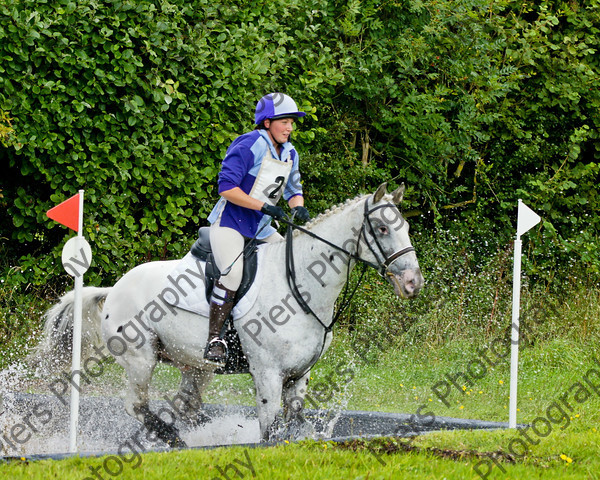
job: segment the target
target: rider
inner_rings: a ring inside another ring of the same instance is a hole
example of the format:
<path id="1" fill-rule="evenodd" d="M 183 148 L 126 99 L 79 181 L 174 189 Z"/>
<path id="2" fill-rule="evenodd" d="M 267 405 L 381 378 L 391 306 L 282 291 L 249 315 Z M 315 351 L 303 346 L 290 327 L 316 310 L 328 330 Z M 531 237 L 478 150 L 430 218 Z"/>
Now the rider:
<path id="1" fill-rule="evenodd" d="M 283 238 L 270 224 L 272 219 L 281 219 L 284 215 L 284 210 L 276 204 L 281 196 L 287 201 L 296 219 L 306 222 L 311 217 L 305 208 L 298 166 L 298 154 L 290 141 L 295 119 L 305 116 L 304 112 L 299 111 L 293 99 L 283 93 L 270 93 L 261 98 L 255 109 L 255 129 L 236 138 L 229 147 L 223 161 L 218 180 L 218 190 L 221 197 L 209 216 L 210 228 L 210 240 L 215 261 L 222 274 L 216 283 L 210 300 L 209 333 L 204 357 L 207 362 L 223 365 L 226 361 L 227 345 L 220 337 L 220 332 L 234 305 L 234 296 L 241 283 L 243 268 L 243 251 L 245 239 L 255 238 L 267 242 L 277 242 Z"/>

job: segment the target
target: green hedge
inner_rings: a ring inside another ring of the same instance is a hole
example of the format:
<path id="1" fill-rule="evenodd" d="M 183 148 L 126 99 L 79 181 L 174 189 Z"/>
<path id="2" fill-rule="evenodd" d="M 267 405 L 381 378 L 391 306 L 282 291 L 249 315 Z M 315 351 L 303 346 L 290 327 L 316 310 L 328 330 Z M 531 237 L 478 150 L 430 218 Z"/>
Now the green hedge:
<path id="1" fill-rule="evenodd" d="M 40 284 L 64 274 L 58 260 L 66 230 L 45 218 L 45 211 L 83 188 L 86 192 L 85 235 L 93 246 L 95 263 L 87 281 L 109 283 L 132 266 L 145 260 L 183 256 L 216 199 L 216 177 L 225 149 L 234 137 L 251 128 L 254 104 L 265 92 L 282 90 L 294 97 L 309 114 L 299 125 L 294 141 L 300 151 L 308 206 L 313 212 L 377 185 L 381 180 L 396 177 L 409 183 L 406 209 L 422 214 L 411 221 L 420 229 L 441 228 L 455 232 L 467 248 L 475 243 L 485 256 L 514 237 L 516 200 L 521 198 L 544 217 L 543 228 L 530 234 L 535 261 L 527 268 L 549 280 L 555 274 L 557 262 L 577 264 L 580 271 L 600 272 L 598 197 L 600 104 L 599 0 L 531 3 L 513 1 L 435 0 L 330 2 L 326 1 L 224 2 L 169 0 L 54 0 L 5 0 L 0 8 L 0 121 L 4 170 L 0 182 L 1 265 L 11 282 Z"/>

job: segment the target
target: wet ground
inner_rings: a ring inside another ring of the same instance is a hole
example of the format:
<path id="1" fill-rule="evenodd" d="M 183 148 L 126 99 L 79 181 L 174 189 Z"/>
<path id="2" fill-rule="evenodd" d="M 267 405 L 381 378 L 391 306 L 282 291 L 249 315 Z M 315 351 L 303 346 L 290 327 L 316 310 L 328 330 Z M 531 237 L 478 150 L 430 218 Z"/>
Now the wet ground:
<path id="1" fill-rule="evenodd" d="M 2 456 L 11 457 L 59 456 L 68 452 L 69 436 L 69 396 L 60 399 L 55 396 L 4 392 L 2 396 L 0 410 L 0 451 Z M 336 440 L 382 436 L 409 436 L 430 431 L 458 429 L 488 429 L 507 428 L 507 423 L 491 422 L 422 415 L 359 411 L 306 410 L 306 418 L 315 426 L 316 438 Z M 166 445 L 151 434 L 137 421 L 126 414 L 122 399 L 116 398 L 82 396 L 81 400 L 78 435 L 78 451 L 83 455 L 89 454 L 143 452 L 166 449 Z M 151 401 L 151 409 L 168 422 L 174 421 L 188 447 L 205 447 L 238 444 L 251 444 L 259 442 L 259 427 L 255 407 L 204 405 L 204 411 L 210 419 L 206 424 L 194 428 L 184 423 L 172 413 L 174 409 L 165 401 Z"/>

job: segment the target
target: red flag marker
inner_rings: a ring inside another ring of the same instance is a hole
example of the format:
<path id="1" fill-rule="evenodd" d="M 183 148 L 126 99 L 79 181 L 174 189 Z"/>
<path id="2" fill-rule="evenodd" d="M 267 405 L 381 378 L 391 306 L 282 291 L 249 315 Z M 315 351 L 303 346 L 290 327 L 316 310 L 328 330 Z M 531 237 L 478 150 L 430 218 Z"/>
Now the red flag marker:
<path id="1" fill-rule="evenodd" d="M 69 453 L 77 453 L 77 438 L 79 414 L 79 394 L 81 358 L 82 310 L 83 275 L 90 266 L 91 256 L 91 248 L 83 236 L 83 214 L 84 190 L 79 190 L 79 193 L 46 212 L 48 217 L 77 232 L 77 236 L 69 239 L 63 247 L 62 258 L 63 265 L 68 274 L 74 277 L 73 324 L 72 348 L 71 383 L 70 426 L 69 431 Z"/>
<path id="2" fill-rule="evenodd" d="M 78 232 L 79 222 L 79 209 L 80 203 L 79 199 L 80 195 L 79 193 L 47 211 L 47 215 L 49 218 L 58 222 L 77 232 Z"/>

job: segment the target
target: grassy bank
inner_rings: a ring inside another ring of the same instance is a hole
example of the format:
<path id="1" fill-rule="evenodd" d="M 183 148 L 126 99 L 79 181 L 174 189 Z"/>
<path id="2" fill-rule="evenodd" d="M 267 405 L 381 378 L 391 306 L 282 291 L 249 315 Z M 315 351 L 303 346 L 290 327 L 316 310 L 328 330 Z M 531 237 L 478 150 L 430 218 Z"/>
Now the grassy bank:
<path id="1" fill-rule="evenodd" d="M 143 478 L 149 480 L 169 478 L 175 480 L 192 478 L 203 479 L 224 478 L 223 471 L 231 478 L 242 478 L 229 465 L 236 465 L 243 478 L 270 479 L 310 479 L 319 480 L 342 479 L 390 479 L 405 478 L 428 479 L 463 479 L 480 478 L 472 468 L 479 458 L 472 448 L 485 444 L 496 445 L 505 441 L 501 433 L 451 433 L 430 435 L 426 441 L 417 440 L 411 449 L 393 449 L 383 441 L 367 446 L 361 442 L 338 444 L 313 442 L 260 449 L 237 447 L 211 450 L 145 454 L 139 462 L 133 460 L 131 465 L 125 464 L 118 478 L 126 480 Z M 553 442 L 560 441 L 564 446 L 564 450 L 571 450 L 573 457 L 557 453 L 563 450 L 542 447 L 524 462 L 503 464 L 506 474 L 496 468 L 487 478 L 546 479 L 597 479 L 599 466 L 595 445 L 599 439 L 597 435 L 588 437 L 584 443 L 567 437 L 552 438 Z M 61 461 L 19 462 L 3 467 L 6 477 L 16 480 L 58 478 L 69 480 L 90 477 L 92 469 L 104 474 L 104 478 L 113 478 L 103 472 L 106 458 L 90 459 L 75 458 Z M 377 449 L 390 451 L 380 455 Z M 115 465 L 109 461 L 108 466 L 114 469 Z M 445 448 L 449 442 L 453 446 L 449 449 Z M 369 448 L 375 449 L 376 455 L 370 452 Z M 573 461 L 564 460 L 561 455 Z"/>
<path id="2" fill-rule="evenodd" d="M 512 430 L 439 432 L 410 439 L 380 439 L 368 442 L 358 441 L 339 444 L 309 441 L 276 447 L 262 448 L 237 447 L 164 453 L 150 453 L 139 456 L 130 453 L 119 463 L 113 458 L 71 459 L 56 461 L 13 462 L 0 467 L 3 477 L 14 479 L 45 479 L 49 478 L 82 479 L 91 476 L 91 467 L 111 479 L 107 472 L 120 470 L 119 479 L 197 478 L 202 479 L 226 478 L 219 472 L 234 464 L 246 478 L 269 479 L 313 479 L 478 478 L 477 470 L 487 472 L 494 458 L 496 462 L 487 478 L 569 478 L 596 479 L 600 470 L 600 460 L 597 454 L 600 441 L 600 388 L 595 392 L 583 379 L 592 378 L 600 385 L 600 367 L 594 363 L 595 347 L 582 343 L 550 340 L 522 350 L 519 390 L 519 422 L 533 425 L 526 438 Z M 504 421 L 508 419 L 508 365 L 499 365 L 461 391 L 455 387 L 444 399 L 450 407 L 432 393 L 432 387 L 460 370 L 476 351 L 466 342 L 461 345 L 447 346 L 436 352 L 419 352 L 415 349 L 382 356 L 375 365 L 353 364 L 353 378 L 336 391 L 324 405 L 330 407 L 341 404 L 350 409 L 366 409 L 412 413 L 424 416 L 445 416 Z M 343 353 L 342 342 L 314 372 L 314 384 L 318 385 L 323 377 L 336 381 L 335 358 Z M 231 395 L 227 401 L 245 403 L 251 400 L 244 377 L 237 377 L 233 385 L 220 385 Z M 212 401 L 219 399 L 218 385 L 211 388 Z M 590 377 L 589 373 L 596 366 L 599 376 Z M 234 470 L 229 468 L 230 478 L 236 478 Z M 233 377 L 222 377 L 218 382 L 223 382 Z M 319 396 L 313 388 L 313 398 Z M 523 444 L 514 440 L 525 439 Z"/>
<path id="3" fill-rule="evenodd" d="M 70 459 L 58 461 L 13 462 L 0 466 L 0 473 L 6 478 L 49 478 L 82 479 L 94 476 L 89 468 L 114 471 L 122 464 L 119 478 L 225 478 L 219 471 L 234 463 L 247 478 L 283 479 L 380 478 L 476 478 L 494 463 L 488 478 L 599 478 L 600 464 L 598 457 L 600 414 L 600 355 L 600 289 L 592 278 L 570 274 L 557 283 L 542 283 L 523 276 L 518 404 L 518 422 L 531 424 L 527 438 L 513 431 L 442 432 L 420 436 L 409 441 L 385 440 L 339 444 L 309 441 L 277 447 L 253 449 L 238 447 L 149 454 L 116 463 L 116 459 Z M 416 301 L 399 302 L 377 275 L 370 272 L 338 327 L 332 347 L 313 369 L 306 407 L 366 410 L 409 413 L 424 419 L 443 416 L 507 422 L 508 418 L 511 302 L 510 249 L 500 250 L 484 264 L 475 262 L 467 255 L 429 246 L 421 261 L 428 285 Z M 27 347 L 35 344 L 43 312 L 58 294 L 10 286 L 7 281 L 0 290 L 0 368 L 4 368 L 23 356 Z M 254 405 L 253 385 L 249 375 L 219 377 L 207 388 L 205 402 Z M 161 365 L 153 378 L 152 393 L 155 399 L 178 388 L 179 371 Z M 89 389 L 85 394 L 122 395 L 123 381 L 120 366 L 107 367 L 102 390 Z M 44 382 L 32 383 L 28 391 L 45 392 Z"/>

